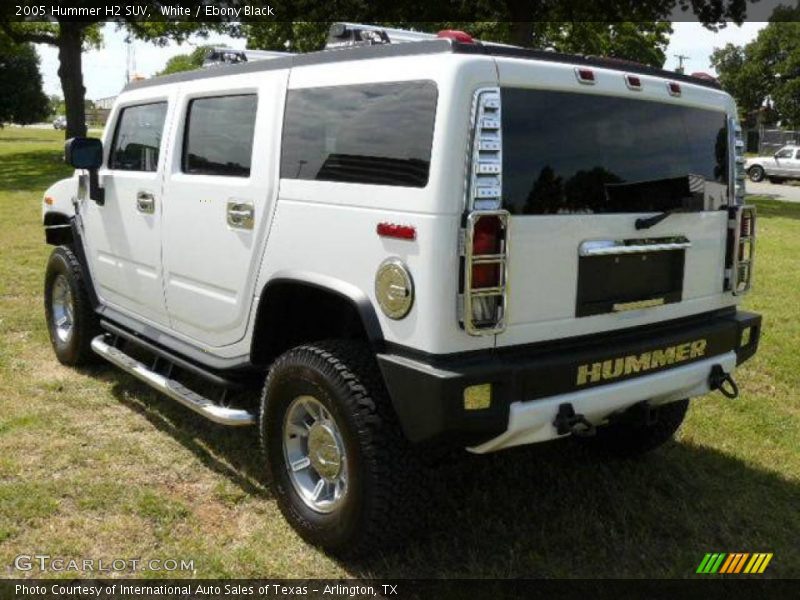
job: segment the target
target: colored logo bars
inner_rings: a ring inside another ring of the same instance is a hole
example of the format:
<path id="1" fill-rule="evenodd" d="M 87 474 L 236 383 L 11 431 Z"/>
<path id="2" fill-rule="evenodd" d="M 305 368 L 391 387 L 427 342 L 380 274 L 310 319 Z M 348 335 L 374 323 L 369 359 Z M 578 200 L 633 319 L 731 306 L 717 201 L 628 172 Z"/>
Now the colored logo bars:
<path id="1" fill-rule="evenodd" d="M 773 553 L 706 553 L 696 571 L 699 574 L 760 574 L 764 572 L 773 556 Z"/>

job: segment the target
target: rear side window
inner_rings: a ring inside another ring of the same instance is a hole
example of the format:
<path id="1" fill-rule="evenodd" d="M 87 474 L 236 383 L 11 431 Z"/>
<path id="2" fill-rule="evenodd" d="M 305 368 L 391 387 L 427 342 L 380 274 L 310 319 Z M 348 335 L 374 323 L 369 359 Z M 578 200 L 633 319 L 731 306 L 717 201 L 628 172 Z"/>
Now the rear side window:
<path id="1" fill-rule="evenodd" d="M 160 102 L 123 108 L 118 119 L 109 160 L 109 168 L 115 170 L 138 171 L 153 172 L 157 170 L 159 154 L 167 108 L 167 102 Z"/>
<path id="2" fill-rule="evenodd" d="M 343 86 L 294 90 L 288 93 L 282 148 L 281 178 L 316 180 L 412 187 L 425 187 L 428 179 L 437 96 L 437 88 L 433 82 L 425 81 Z"/>
<path id="3" fill-rule="evenodd" d="M 257 95 L 237 95 L 231 96 L 193 99 L 188 108 L 182 159 L 182 169 L 185 173 L 194 174 L 248 177 L 250 173 L 257 102 Z"/>

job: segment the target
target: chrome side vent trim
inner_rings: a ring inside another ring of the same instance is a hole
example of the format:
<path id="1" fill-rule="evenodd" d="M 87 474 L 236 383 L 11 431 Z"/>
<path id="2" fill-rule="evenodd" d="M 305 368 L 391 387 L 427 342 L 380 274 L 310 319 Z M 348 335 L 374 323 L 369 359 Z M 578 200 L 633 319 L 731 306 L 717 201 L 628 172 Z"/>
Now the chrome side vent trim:
<path id="1" fill-rule="evenodd" d="M 179 382 L 154 371 L 139 361 L 126 354 L 119 349 L 107 343 L 105 334 L 93 338 L 91 345 L 93 351 L 116 366 L 159 391 L 212 421 L 226 426 L 246 426 L 254 424 L 256 420 L 254 415 L 246 410 L 226 407 L 222 406 L 203 396 L 189 389 Z"/>
<path id="2" fill-rule="evenodd" d="M 472 126 L 473 133 L 467 210 L 496 210 L 501 207 L 502 199 L 502 122 L 500 89 L 496 87 L 479 89 L 475 93 L 473 101 Z"/>

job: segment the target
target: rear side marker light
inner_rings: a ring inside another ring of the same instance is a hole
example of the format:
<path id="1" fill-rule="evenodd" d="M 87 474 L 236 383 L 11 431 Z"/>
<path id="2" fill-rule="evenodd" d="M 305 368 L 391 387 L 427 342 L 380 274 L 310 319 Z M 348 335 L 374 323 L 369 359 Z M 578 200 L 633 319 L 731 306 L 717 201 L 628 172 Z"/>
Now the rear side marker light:
<path id="1" fill-rule="evenodd" d="M 386 237 L 407 240 L 416 240 L 416 228 L 412 226 L 389 223 L 384 223 L 377 224 L 377 234 L 381 237 Z"/>
<path id="2" fill-rule="evenodd" d="M 625 78 L 626 84 L 629 89 L 636 91 L 641 91 L 642 87 L 641 79 L 638 77 L 630 75 L 626 75 Z"/>
<path id="3" fill-rule="evenodd" d="M 442 30 L 437 33 L 437 37 L 451 40 L 463 43 L 474 44 L 475 42 L 473 38 L 470 35 L 463 31 L 457 30 L 451 30 Z"/>
<path id="4" fill-rule="evenodd" d="M 595 84 L 595 74 L 591 69 L 577 68 L 575 70 L 576 76 L 579 82 L 585 84 Z"/>
<path id="5" fill-rule="evenodd" d="M 682 90 L 681 92 L 681 87 L 678 83 L 672 82 L 667 82 L 667 88 L 670 95 L 675 96 L 681 96 Z"/>
<path id="6" fill-rule="evenodd" d="M 464 410 L 477 410 L 486 409 L 491 406 L 492 394 L 492 385 L 488 383 L 465 387 L 463 393 Z"/>

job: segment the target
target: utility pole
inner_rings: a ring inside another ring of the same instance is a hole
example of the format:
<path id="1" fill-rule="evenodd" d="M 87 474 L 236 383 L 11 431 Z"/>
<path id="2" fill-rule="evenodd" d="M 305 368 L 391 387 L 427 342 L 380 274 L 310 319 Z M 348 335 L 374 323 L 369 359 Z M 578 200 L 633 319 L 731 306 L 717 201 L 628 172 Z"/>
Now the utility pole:
<path id="1" fill-rule="evenodd" d="M 684 74 L 684 68 L 683 64 L 685 59 L 689 59 L 691 57 L 687 55 L 678 54 L 674 55 L 673 56 L 679 60 L 679 65 L 676 70 L 676 72 L 680 74 Z"/>

